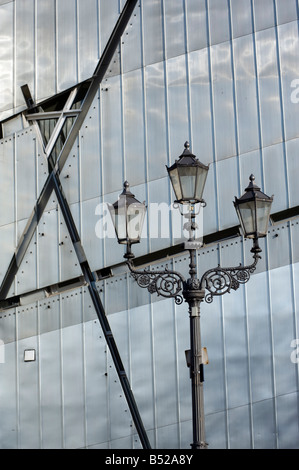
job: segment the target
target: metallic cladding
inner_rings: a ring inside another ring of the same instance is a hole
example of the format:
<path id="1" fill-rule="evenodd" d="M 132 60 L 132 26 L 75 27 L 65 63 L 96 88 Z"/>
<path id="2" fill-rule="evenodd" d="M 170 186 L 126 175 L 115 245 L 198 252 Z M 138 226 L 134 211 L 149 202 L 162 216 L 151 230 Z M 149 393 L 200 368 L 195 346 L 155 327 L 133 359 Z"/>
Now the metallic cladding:
<path id="1" fill-rule="evenodd" d="M 140 0 L 127 30 L 60 175 L 86 254 L 93 271 L 121 263 L 123 251 L 112 238 L 98 239 L 95 228 L 101 217 L 97 211 L 100 202 L 115 202 L 126 178 L 141 201 L 171 204 L 172 198 L 164 168 L 182 153 L 184 141 L 189 140 L 198 159 L 211 164 L 205 192 L 204 235 L 234 226 L 237 222 L 231 201 L 243 191 L 252 172 L 267 194 L 275 194 L 273 213 L 299 205 L 298 175 L 299 127 L 294 81 L 299 79 L 298 1 L 288 0 Z M 0 313 L 0 337 L 5 343 L 5 361 L 0 367 L 2 378 L 0 389 L 1 405 L 0 448 L 136 448 L 141 447 L 87 290 L 83 287 Z M 298 218 L 272 226 L 262 244 L 263 258 L 247 286 L 202 307 L 203 341 L 208 350 L 210 363 L 205 369 L 205 395 L 207 438 L 211 448 L 298 448 L 298 365 L 291 362 L 291 341 L 298 337 Z M 0 119 L 6 118 L 25 108 L 20 87 L 27 82 L 37 102 L 77 84 L 92 74 L 124 2 L 117 0 L 29 0 L 0 3 Z M 97 283 L 153 448 L 189 448 L 191 437 L 191 406 L 189 378 L 183 351 L 189 348 L 189 328 L 186 308 L 148 296 L 122 269 L 111 278 Z M 5 123 L 6 135 L 0 142 L 0 283 L 49 172 L 36 128 L 18 120 Z M 8 296 L 21 295 L 79 276 L 81 272 L 57 200 L 52 195 Z M 249 245 L 238 238 L 199 250 L 199 270 L 250 261 Z M 135 249 L 138 256 L 182 241 L 176 234 L 176 218 L 170 218 L 168 236 L 156 236 L 148 218 L 146 238 Z M 183 255 L 167 262 L 186 274 L 187 261 Z M 36 349 L 37 362 L 23 363 L 24 349 Z"/>

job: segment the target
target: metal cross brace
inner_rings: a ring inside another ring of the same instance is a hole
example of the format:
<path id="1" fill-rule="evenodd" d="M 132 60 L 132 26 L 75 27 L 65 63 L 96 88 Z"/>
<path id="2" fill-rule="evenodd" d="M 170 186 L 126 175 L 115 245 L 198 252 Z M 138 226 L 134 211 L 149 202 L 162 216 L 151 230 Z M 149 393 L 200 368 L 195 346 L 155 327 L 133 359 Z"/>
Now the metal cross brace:
<path id="1" fill-rule="evenodd" d="M 53 191 L 55 192 L 77 256 L 83 275 L 88 286 L 89 292 L 113 360 L 138 434 L 143 448 L 150 449 L 151 447 L 140 416 L 124 367 L 96 286 L 96 279 L 89 265 L 68 203 L 63 191 L 59 176 L 71 150 L 90 107 L 108 68 L 124 31 L 134 10 L 138 0 L 127 0 L 92 77 L 88 80 L 89 86 L 78 114 L 56 162 L 50 158 L 50 150 L 46 152 L 48 157 L 49 174 L 31 215 L 24 230 L 0 288 L 0 300 L 5 299 L 13 282 L 50 197 Z M 58 133 L 56 128 L 56 141 L 63 127 L 60 121 Z M 31 102 L 29 109 L 35 106 Z M 55 145 L 53 141 L 51 148 Z"/>

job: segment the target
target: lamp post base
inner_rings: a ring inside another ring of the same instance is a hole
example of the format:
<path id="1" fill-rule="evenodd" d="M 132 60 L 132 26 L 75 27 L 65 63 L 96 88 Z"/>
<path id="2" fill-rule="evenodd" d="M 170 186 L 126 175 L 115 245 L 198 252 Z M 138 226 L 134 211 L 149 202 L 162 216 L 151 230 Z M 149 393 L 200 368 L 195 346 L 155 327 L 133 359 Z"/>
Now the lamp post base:
<path id="1" fill-rule="evenodd" d="M 191 445 L 191 449 L 197 450 L 198 449 L 207 449 L 208 447 L 208 443 L 204 442 L 195 442 L 197 443 L 192 443 Z"/>

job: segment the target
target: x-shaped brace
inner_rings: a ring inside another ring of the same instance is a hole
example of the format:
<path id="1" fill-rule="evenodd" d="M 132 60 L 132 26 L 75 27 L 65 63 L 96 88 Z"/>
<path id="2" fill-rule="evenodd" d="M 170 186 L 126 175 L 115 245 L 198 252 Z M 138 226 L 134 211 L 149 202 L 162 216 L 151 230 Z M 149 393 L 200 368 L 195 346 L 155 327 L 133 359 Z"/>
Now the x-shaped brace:
<path id="1" fill-rule="evenodd" d="M 117 48 L 121 37 L 133 12 L 138 0 L 127 0 L 93 75 L 88 81 L 89 86 L 79 112 L 76 116 L 73 125 L 56 162 L 48 157 L 49 174 L 31 215 L 23 232 L 0 289 L 0 300 L 5 300 L 16 274 L 23 259 L 50 197 L 54 190 L 66 224 L 94 306 L 118 374 L 132 417 L 143 448 L 150 449 L 151 447 L 142 422 L 127 376 L 97 289 L 96 284 L 96 278 L 91 270 L 82 245 L 79 235 L 60 181 L 60 175 L 68 156 L 91 105 Z M 22 91 L 30 114 L 36 110 L 28 87 L 23 87 Z M 57 125 L 55 131 L 56 138 L 52 139 L 51 143 L 53 147 L 62 129 L 62 120 Z M 48 147 L 46 154 L 50 155 L 51 151 Z M 74 93 L 70 95 L 70 99 L 74 99 Z"/>

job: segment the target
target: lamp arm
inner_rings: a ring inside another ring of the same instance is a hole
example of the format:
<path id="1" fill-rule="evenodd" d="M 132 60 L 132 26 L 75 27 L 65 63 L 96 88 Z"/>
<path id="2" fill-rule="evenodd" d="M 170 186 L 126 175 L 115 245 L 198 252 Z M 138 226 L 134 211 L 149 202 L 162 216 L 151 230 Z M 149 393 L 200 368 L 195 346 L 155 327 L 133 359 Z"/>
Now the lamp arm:
<path id="1" fill-rule="evenodd" d="M 231 291 L 231 289 L 236 290 L 240 287 L 240 285 L 248 282 L 251 274 L 255 271 L 258 261 L 261 258 L 257 251 L 254 251 L 254 256 L 253 254 L 254 261 L 251 265 L 245 266 L 231 267 L 223 268 L 218 265 L 218 267 L 206 271 L 203 275 L 200 282 L 200 288 L 209 291 L 205 296 L 205 301 L 210 304 L 213 300 L 213 297 L 222 295 Z"/>
<path id="2" fill-rule="evenodd" d="M 166 298 L 175 298 L 175 303 L 179 305 L 183 303 L 183 298 L 180 294 L 183 288 L 183 285 L 185 281 L 183 276 L 179 273 L 175 271 L 172 271 L 167 268 L 163 271 L 152 271 L 148 269 L 140 271 L 136 270 L 133 265 L 131 259 L 126 262 L 128 266 L 132 276 L 140 287 L 145 288 L 151 293 L 155 293 L 159 296 L 162 296 Z"/>

